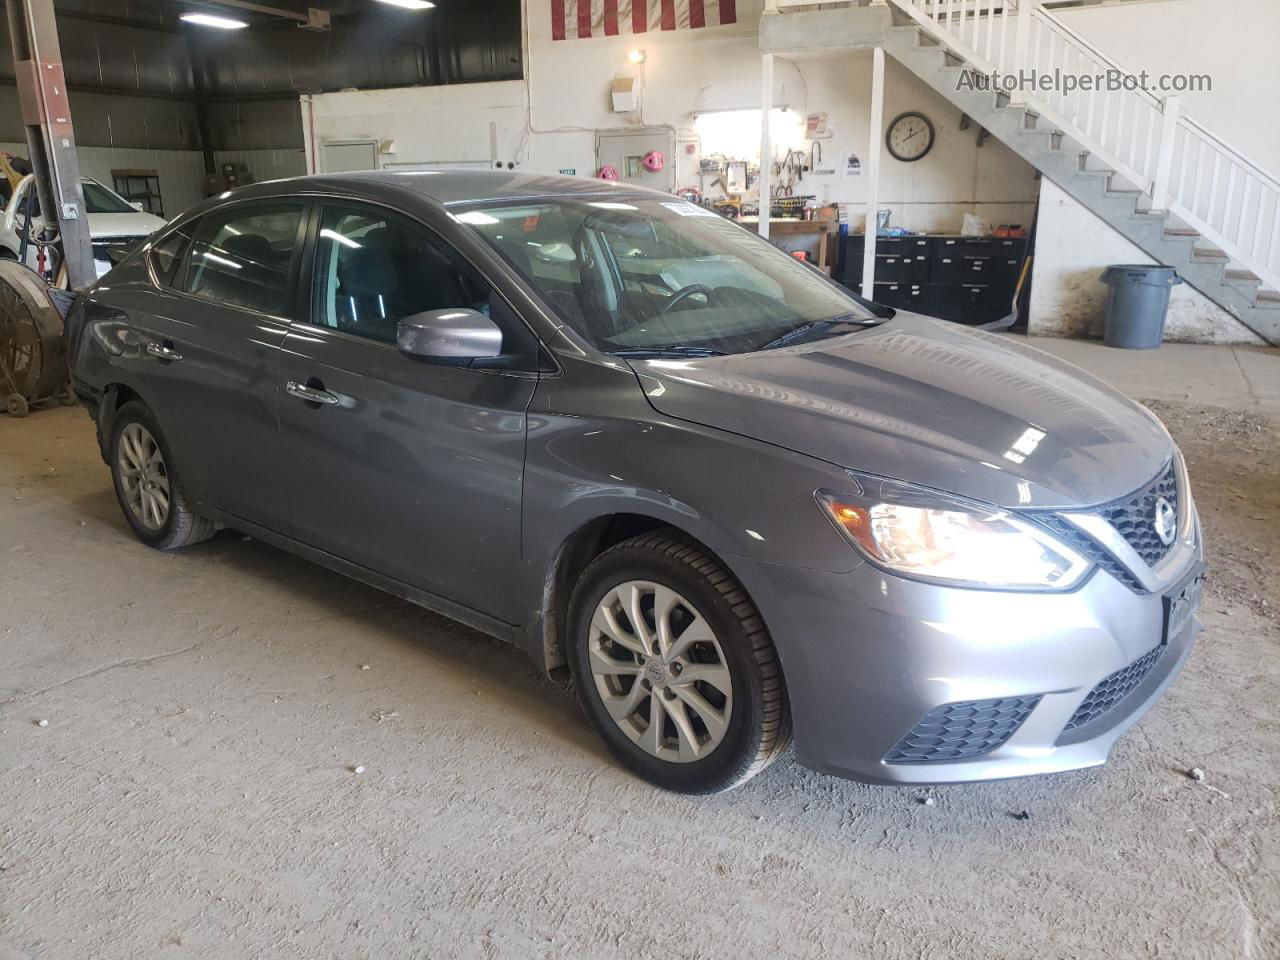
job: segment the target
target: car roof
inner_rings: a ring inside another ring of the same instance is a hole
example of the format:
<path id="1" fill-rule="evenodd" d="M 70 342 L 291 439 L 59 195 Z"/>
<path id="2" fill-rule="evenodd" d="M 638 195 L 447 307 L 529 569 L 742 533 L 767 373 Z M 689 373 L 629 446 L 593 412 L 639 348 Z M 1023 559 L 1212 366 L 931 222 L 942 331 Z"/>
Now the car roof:
<path id="1" fill-rule="evenodd" d="M 255 185 L 275 193 L 304 192 L 317 189 L 335 189 L 359 193 L 363 189 L 391 186 L 415 193 L 443 206 L 488 201 L 503 202 L 553 197 L 616 196 L 643 194 L 667 195 L 629 184 L 618 185 L 599 179 L 529 173 L 512 170 L 380 170 L 332 174 L 321 174 L 268 182 Z M 246 197 L 269 191 L 248 187 L 235 191 L 236 196 Z"/>

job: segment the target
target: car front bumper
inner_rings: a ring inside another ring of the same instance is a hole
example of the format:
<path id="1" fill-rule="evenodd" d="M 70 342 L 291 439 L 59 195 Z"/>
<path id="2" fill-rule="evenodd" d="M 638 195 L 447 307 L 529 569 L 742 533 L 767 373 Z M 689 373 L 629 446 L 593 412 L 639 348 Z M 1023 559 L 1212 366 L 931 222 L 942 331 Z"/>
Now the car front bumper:
<path id="1" fill-rule="evenodd" d="M 1199 545 L 1163 593 L 1137 594 L 1100 569 L 1069 593 L 1017 593 L 946 587 L 899 578 L 865 562 L 847 574 L 831 574 L 748 561 L 742 575 L 773 633 L 787 679 L 798 760 L 814 769 L 867 782 L 887 784 L 926 784 L 970 782 L 1073 770 L 1103 764 L 1114 741 L 1160 697 L 1182 667 L 1200 630 L 1197 595 L 1181 607 L 1181 626 L 1165 636 L 1166 599 L 1204 575 Z"/>

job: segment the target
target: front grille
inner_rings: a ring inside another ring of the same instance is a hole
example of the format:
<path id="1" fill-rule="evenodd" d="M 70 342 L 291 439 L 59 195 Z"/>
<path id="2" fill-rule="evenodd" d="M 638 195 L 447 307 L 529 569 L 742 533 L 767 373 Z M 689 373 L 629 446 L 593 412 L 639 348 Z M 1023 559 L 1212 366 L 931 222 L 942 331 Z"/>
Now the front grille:
<path id="1" fill-rule="evenodd" d="M 1177 516 L 1178 501 L 1175 469 L 1171 463 L 1167 470 L 1144 489 L 1130 496 L 1099 508 L 1097 512 L 1118 531 L 1149 567 L 1154 567 L 1167 553 L 1171 545 L 1163 543 L 1156 531 L 1156 504 L 1162 498 L 1168 501 Z"/>
<path id="2" fill-rule="evenodd" d="M 951 703 L 936 707 L 928 712 L 885 756 L 885 763 L 904 764 L 962 760 L 983 755 L 1004 744 L 1021 725 L 1040 701 L 1039 695 Z"/>
<path id="3" fill-rule="evenodd" d="M 1120 670 L 1106 677 L 1092 689 L 1067 723 L 1063 731 L 1064 735 L 1099 718 L 1111 710 L 1138 687 L 1156 664 L 1165 649 L 1163 643 Z"/>
<path id="4" fill-rule="evenodd" d="M 1042 525 L 1047 527 L 1062 540 L 1135 592 L 1144 594 L 1145 590 L 1131 571 L 1091 537 L 1068 521 L 1055 515 L 1048 514 L 1036 517 Z"/>
<path id="5" fill-rule="evenodd" d="M 1094 512 L 1113 526 L 1149 567 L 1153 567 L 1163 559 L 1171 547 L 1160 540 L 1155 524 L 1156 504 L 1161 498 L 1168 500 L 1176 516 L 1178 512 L 1178 496 L 1175 470 L 1172 462 L 1162 474 L 1138 492 L 1095 508 Z M 1057 514 L 1046 513 L 1028 515 L 1136 593 L 1146 592 L 1134 574 L 1109 551 L 1088 534 Z"/>

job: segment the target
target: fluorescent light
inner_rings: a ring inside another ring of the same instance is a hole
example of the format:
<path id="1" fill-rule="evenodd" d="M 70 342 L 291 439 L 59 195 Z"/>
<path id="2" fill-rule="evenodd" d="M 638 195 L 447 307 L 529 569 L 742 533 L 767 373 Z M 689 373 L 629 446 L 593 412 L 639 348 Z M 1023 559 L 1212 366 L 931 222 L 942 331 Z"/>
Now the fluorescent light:
<path id="1" fill-rule="evenodd" d="M 184 22 L 221 29 L 238 29 L 248 27 L 248 22 L 232 18 L 203 13 L 184 13 L 178 18 Z"/>
<path id="2" fill-rule="evenodd" d="M 432 8 L 436 5 L 428 0 L 380 0 L 380 2 L 390 5 L 412 10 L 424 10 Z"/>
<path id="3" fill-rule="evenodd" d="M 234 269 L 241 269 L 242 265 L 231 260 L 208 251 L 204 251 L 203 255 L 206 259 L 227 267 Z"/>
<path id="4" fill-rule="evenodd" d="M 360 248 L 362 245 L 354 240 L 329 228 L 323 228 L 320 232 L 321 236 L 339 243 L 351 248 Z"/>
<path id="5" fill-rule="evenodd" d="M 455 216 L 454 219 L 459 222 L 471 225 L 486 226 L 498 224 L 499 220 L 481 211 L 467 211 Z"/>

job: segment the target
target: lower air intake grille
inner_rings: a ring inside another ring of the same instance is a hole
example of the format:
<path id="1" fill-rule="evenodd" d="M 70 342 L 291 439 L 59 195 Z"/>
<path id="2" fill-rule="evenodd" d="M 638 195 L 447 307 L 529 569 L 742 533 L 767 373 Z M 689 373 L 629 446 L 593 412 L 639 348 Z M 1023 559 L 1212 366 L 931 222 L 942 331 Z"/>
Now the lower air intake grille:
<path id="1" fill-rule="evenodd" d="M 1021 725 L 1040 701 L 1039 696 L 957 702 L 941 705 L 929 711 L 885 756 L 886 763 L 900 764 L 961 760 L 983 755 L 1004 744 Z"/>
<path id="2" fill-rule="evenodd" d="M 1166 648 L 1161 644 L 1127 666 L 1105 678 L 1093 688 L 1072 716 L 1063 730 L 1064 734 L 1093 721 L 1109 711 L 1124 699 L 1145 679 Z"/>

